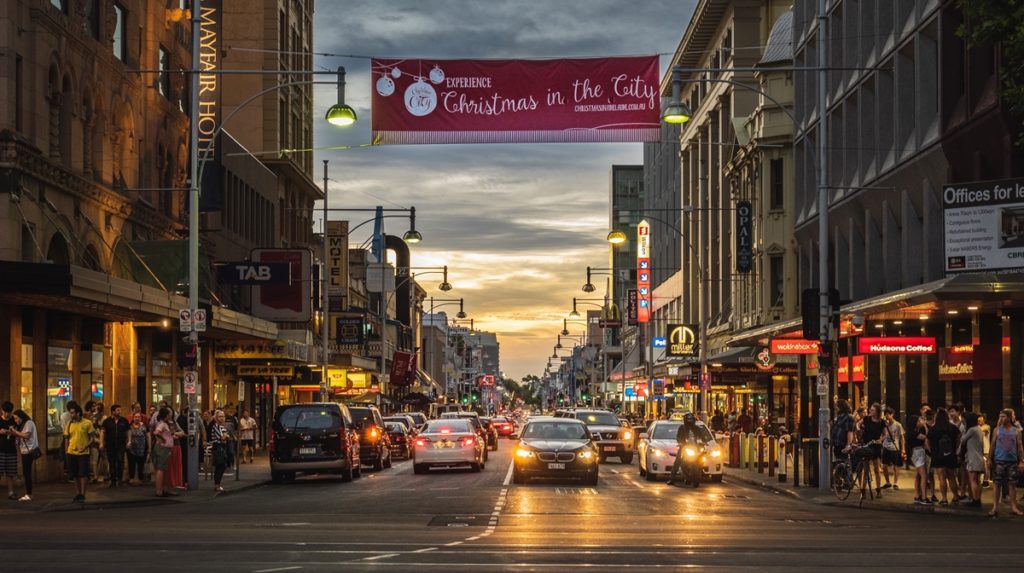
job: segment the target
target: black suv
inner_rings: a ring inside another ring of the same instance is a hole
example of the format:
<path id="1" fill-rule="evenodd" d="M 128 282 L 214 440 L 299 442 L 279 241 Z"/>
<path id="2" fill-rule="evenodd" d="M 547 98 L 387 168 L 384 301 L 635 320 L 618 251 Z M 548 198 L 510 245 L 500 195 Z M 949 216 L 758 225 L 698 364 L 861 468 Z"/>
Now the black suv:
<path id="1" fill-rule="evenodd" d="M 380 470 L 384 468 L 390 468 L 392 464 L 390 452 L 391 448 L 391 441 L 382 417 L 377 406 L 348 406 L 355 425 L 360 434 L 360 457 L 363 464 L 372 464 L 374 470 Z"/>
<path id="2" fill-rule="evenodd" d="M 634 445 L 633 429 L 626 426 L 616 415 L 609 411 L 597 409 L 571 409 L 556 412 L 555 417 L 575 418 L 584 422 L 597 439 L 600 461 L 604 462 L 608 457 L 618 457 L 622 464 L 631 464 L 633 459 Z"/>
<path id="3" fill-rule="evenodd" d="M 313 403 L 311 404 L 285 405 L 277 409 L 270 434 L 269 451 L 272 481 L 280 483 L 287 479 L 293 479 L 298 472 L 309 474 L 324 473 L 340 474 L 344 482 L 360 476 L 360 438 L 346 405 L 334 403 Z"/>

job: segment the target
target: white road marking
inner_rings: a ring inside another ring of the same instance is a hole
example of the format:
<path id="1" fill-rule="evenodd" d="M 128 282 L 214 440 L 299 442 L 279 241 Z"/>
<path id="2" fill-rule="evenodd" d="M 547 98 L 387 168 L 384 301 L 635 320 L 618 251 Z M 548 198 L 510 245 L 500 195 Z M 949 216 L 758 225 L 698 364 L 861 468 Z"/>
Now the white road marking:
<path id="1" fill-rule="evenodd" d="M 374 556 L 364 558 L 363 560 L 371 561 L 388 558 L 398 556 L 398 553 L 391 553 L 389 554 L 385 554 Z"/>
<path id="2" fill-rule="evenodd" d="M 413 553 L 423 553 L 433 551 L 435 551 L 439 548 L 435 547 L 427 547 L 429 548 L 425 548 L 413 551 Z"/>
<path id="3" fill-rule="evenodd" d="M 514 460 L 510 464 L 502 485 L 505 487 L 509 486 L 512 478 L 514 467 Z"/>
<path id="4" fill-rule="evenodd" d="M 284 567 L 267 569 L 255 570 L 251 573 L 268 573 L 282 571 L 294 570 L 303 568 L 300 566 L 291 566 L 287 567 Z"/>
<path id="5" fill-rule="evenodd" d="M 465 542 L 463 541 L 457 541 L 453 542 L 445 544 L 445 546 L 451 547 L 452 546 L 456 546 L 461 544 Z"/>

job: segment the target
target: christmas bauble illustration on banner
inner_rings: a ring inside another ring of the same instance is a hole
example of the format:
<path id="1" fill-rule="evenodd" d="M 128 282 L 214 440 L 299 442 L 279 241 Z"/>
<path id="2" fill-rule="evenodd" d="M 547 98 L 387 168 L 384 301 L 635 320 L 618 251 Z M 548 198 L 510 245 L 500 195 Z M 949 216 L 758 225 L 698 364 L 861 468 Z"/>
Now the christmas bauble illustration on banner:
<path id="1" fill-rule="evenodd" d="M 441 68 L 435 65 L 429 74 L 430 81 L 435 84 L 439 84 L 443 82 L 445 78 L 445 74 Z"/>
<path id="2" fill-rule="evenodd" d="M 397 79 L 401 77 L 401 72 L 399 68 L 395 67 L 390 70 L 391 76 L 395 79 Z"/>
<path id="3" fill-rule="evenodd" d="M 437 102 L 437 94 L 433 87 L 420 78 L 406 89 L 404 96 L 405 104 L 408 111 L 419 118 L 428 115 L 436 108 Z"/>
<path id="4" fill-rule="evenodd" d="M 376 90 L 378 94 L 386 97 L 392 95 L 395 91 L 395 83 L 391 78 L 383 74 L 376 82 Z"/>

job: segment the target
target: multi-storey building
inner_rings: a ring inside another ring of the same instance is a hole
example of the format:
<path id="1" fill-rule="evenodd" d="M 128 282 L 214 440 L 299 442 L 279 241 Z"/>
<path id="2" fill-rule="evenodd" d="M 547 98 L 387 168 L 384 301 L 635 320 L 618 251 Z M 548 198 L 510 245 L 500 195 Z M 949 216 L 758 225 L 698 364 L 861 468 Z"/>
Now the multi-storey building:
<path id="1" fill-rule="evenodd" d="M 1013 144 L 1021 129 L 1000 102 L 1001 52 L 998 46 L 968 44 L 959 33 L 964 20 L 956 1 L 833 0 L 826 5 L 826 58 L 818 52 L 818 1 L 798 0 L 794 3 L 794 63 L 797 68 L 829 67 L 825 103 L 818 98 L 817 73 L 795 74 L 796 234 L 800 249 L 799 280 L 802 288 L 819 287 L 817 169 L 825 161 L 828 174 L 828 277 L 843 301 L 838 394 L 861 404 L 880 400 L 903 412 L 915 411 L 922 402 L 937 404 L 963 402 L 968 408 L 991 414 L 1005 405 L 1021 405 L 1022 317 L 1015 292 L 1022 289 L 1020 267 L 1005 269 L 1003 274 L 961 273 L 944 252 L 951 237 L 944 232 L 944 185 L 968 186 L 980 181 L 1006 180 L 1024 175 L 1021 149 Z M 878 354 L 857 352 L 868 336 L 933 338 L 938 352 Z M 828 123 L 824 155 L 818 150 L 822 119 Z M 793 332 L 799 325 L 789 323 L 772 328 L 776 333 Z M 1001 243 L 1011 243 L 1012 224 Z M 1012 216 L 990 226 L 1006 225 Z"/>
<path id="2" fill-rule="evenodd" d="M 16 0 L 0 4 L 0 188 L 0 338 L 2 379 L 0 398 L 15 401 L 45 427 L 43 477 L 54 477 L 60 470 L 60 416 L 69 400 L 148 405 L 163 399 L 177 408 L 182 402 L 181 372 L 174 357 L 181 346 L 177 332 L 178 310 L 186 307 L 184 247 L 188 125 L 184 74 L 149 72 L 182 70 L 190 64 L 188 22 L 178 21 L 165 1 Z M 205 272 L 200 300 L 208 315 L 198 393 L 203 407 L 235 400 L 215 393 L 216 370 L 210 340 L 274 340 L 277 326 L 218 304 L 216 290 Z"/>

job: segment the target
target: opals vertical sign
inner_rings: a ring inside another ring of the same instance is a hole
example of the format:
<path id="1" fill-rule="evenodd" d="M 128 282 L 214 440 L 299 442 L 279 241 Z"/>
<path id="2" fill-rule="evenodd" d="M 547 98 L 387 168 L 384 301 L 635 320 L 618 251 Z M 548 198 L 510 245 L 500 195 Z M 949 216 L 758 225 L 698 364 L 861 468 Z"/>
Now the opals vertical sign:
<path id="1" fill-rule="evenodd" d="M 646 323 L 650 321 L 651 305 L 652 298 L 651 293 L 650 275 L 651 271 L 650 264 L 650 251 L 651 247 L 650 224 L 644 219 L 638 226 L 637 230 L 638 236 L 637 259 L 637 287 L 638 323 Z"/>
<path id="2" fill-rule="evenodd" d="M 736 205 L 736 270 L 740 273 L 747 273 L 751 272 L 753 265 L 752 217 L 752 205 L 750 201 L 739 201 Z"/>

